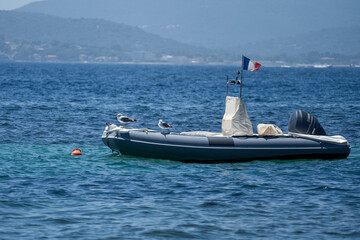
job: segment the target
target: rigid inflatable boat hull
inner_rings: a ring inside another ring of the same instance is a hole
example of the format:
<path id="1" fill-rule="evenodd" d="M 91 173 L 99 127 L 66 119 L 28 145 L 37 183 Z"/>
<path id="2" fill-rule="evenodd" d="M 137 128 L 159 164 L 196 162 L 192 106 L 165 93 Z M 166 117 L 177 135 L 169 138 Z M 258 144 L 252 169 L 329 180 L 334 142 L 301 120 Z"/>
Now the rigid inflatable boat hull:
<path id="1" fill-rule="evenodd" d="M 173 134 L 163 134 L 159 132 L 137 131 L 128 130 L 124 131 L 104 132 L 102 138 L 103 142 L 111 149 L 119 152 L 124 155 L 131 155 L 141 157 L 166 159 L 183 161 L 206 162 L 234 162 L 254 160 L 273 159 L 333 159 L 346 158 L 350 152 L 350 147 L 348 143 L 342 144 L 290 136 L 248 136 L 232 137 L 218 136 L 214 137 Z"/>

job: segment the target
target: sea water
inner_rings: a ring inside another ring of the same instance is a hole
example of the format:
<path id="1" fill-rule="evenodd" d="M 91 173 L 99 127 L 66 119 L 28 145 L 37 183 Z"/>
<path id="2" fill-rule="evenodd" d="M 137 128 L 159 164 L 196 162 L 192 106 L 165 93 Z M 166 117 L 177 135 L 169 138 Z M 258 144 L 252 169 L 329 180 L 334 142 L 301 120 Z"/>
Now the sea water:
<path id="1" fill-rule="evenodd" d="M 130 126 L 157 129 L 157 121 L 161 119 L 173 125 L 175 132 L 198 130 L 220 132 L 226 92 L 226 76 L 235 77 L 238 67 L 232 66 L 101 65 L 81 64 L 45 64 L 12 63 L 0 65 L 0 239 L 248 239 L 327 239 L 360 239 L 360 68 L 262 68 L 256 72 L 244 72 L 242 95 L 255 131 L 258 123 L 276 123 L 286 134 L 289 116 L 293 111 L 301 109 L 317 116 L 328 135 L 340 134 L 348 139 L 352 149 L 348 158 L 339 160 L 291 160 L 254 161 L 243 163 L 200 164 L 141 158 L 113 154 L 100 140 L 106 122 L 117 123 L 115 115 L 121 113 L 139 120 Z M 83 156 L 69 156 L 74 147 L 81 147 Z M 236 84 L 230 90 L 230 94 L 238 95 Z"/>

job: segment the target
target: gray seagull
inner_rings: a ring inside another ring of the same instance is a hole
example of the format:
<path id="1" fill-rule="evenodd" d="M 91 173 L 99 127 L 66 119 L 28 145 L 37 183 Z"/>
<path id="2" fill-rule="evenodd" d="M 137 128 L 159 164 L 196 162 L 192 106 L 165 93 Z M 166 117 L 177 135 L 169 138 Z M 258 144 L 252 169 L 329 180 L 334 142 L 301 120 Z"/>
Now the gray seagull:
<path id="1" fill-rule="evenodd" d="M 125 124 L 133 122 L 137 122 L 137 120 L 135 119 L 130 118 L 119 113 L 119 114 L 116 115 L 118 121 L 123 124 L 123 127 L 125 127 Z"/>
<path id="2" fill-rule="evenodd" d="M 164 131 L 164 129 L 168 129 L 173 127 L 169 124 L 165 122 L 160 119 L 158 123 L 158 125 L 162 130 L 162 134 Z"/>

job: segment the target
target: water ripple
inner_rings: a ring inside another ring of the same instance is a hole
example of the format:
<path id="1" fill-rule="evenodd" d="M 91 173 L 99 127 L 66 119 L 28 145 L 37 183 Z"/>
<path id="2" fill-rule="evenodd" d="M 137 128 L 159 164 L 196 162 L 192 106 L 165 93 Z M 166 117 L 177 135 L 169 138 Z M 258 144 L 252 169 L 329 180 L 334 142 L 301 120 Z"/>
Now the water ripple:
<path id="1" fill-rule="evenodd" d="M 235 67 L 213 66 L 137 66 L 62 64 L 1 64 L 0 72 L 0 237 L 6 239 L 30 239 L 53 238 L 76 239 L 254 239 L 332 239 L 347 238 L 356 239 L 360 237 L 360 150 L 359 139 L 360 94 L 359 69 L 289 69 L 265 68 L 260 72 L 246 74 L 244 84 L 244 97 L 254 127 L 259 123 L 275 123 L 286 131 L 290 113 L 299 108 L 316 115 L 328 133 L 344 135 L 351 142 L 352 150 L 348 159 L 334 160 L 253 161 L 246 163 L 200 164 L 113 155 L 99 138 L 107 122 L 116 122 L 115 116 L 118 112 L 139 118 L 139 122 L 133 127 L 144 126 L 156 129 L 158 118 L 165 118 L 174 125 L 176 131 L 204 130 L 219 131 L 224 107 L 224 75 L 236 73 Z M 69 154 L 74 147 L 80 147 L 85 155 L 74 157 Z"/>

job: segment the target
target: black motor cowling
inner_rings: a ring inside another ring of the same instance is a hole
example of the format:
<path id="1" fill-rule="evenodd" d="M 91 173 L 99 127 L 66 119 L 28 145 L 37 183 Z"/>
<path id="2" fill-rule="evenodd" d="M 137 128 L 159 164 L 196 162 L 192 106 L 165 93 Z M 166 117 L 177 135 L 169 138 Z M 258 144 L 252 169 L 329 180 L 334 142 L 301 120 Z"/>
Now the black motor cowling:
<path id="1" fill-rule="evenodd" d="M 308 113 L 301 110 L 296 110 L 298 111 L 293 112 L 289 120 L 288 131 L 291 132 L 304 134 L 317 135 L 326 135 L 326 133 L 316 117 Z"/>

